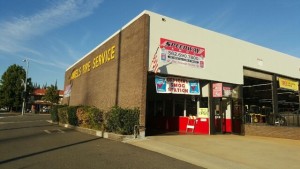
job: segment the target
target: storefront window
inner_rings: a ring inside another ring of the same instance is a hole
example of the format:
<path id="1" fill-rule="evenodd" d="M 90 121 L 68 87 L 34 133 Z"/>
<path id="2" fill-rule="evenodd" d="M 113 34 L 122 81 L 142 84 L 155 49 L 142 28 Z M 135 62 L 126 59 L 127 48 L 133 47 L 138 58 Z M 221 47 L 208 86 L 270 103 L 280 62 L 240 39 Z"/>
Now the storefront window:
<path id="1" fill-rule="evenodd" d="M 168 118 L 169 117 L 173 116 L 173 99 L 171 98 L 169 98 L 165 100 L 165 114 Z"/>
<path id="2" fill-rule="evenodd" d="M 156 103 L 156 115 L 159 116 L 163 116 L 163 101 L 162 100 L 158 100 Z"/>
<path id="3" fill-rule="evenodd" d="M 184 98 L 176 98 L 175 101 L 175 116 L 183 116 L 184 114 Z"/>
<path id="4" fill-rule="evenodd" d="M 195 96 L 190 96 L 186 98 L 186 115 L 189 116 L 196 116 L 197 114 L 197 101 Z"/>
<path id="5" fill-rule="evenodd" d="M 200 108 L 208 108 L 208 97 L 200 97 Z"/>

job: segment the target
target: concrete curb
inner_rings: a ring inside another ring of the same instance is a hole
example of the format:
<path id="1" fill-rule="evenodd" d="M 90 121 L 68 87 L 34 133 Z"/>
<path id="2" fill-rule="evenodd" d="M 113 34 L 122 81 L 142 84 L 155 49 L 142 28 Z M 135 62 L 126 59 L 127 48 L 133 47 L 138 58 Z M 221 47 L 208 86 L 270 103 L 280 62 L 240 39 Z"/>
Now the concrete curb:
<path id="1" fill-rule="evenodd" d="M 123 135 L 114 133 L 106 132 L 105 132 L 98 130 L 86 128 L 75 126 L 69 124 L 65 124 L 56 122 L 52 122 L 51 120 L 47 120 L 48 123 L 56 124 L 65 128 L 73 129 L 80 132 L 92 135 L 99 137 L 100 137 L 112 140 L 123 142 L 130 140 L 135 139 L 133 135 Z"/>

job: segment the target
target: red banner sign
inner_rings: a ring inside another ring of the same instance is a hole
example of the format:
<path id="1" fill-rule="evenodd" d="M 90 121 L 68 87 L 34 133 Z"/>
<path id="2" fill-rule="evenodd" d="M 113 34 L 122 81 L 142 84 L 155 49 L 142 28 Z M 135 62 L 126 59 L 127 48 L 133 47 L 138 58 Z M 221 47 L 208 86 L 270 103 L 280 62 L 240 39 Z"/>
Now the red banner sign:
<path id="1" fill-rule="evenodd" d="M 183 43 L 175 41 L 162 38 L 160 40 L 161 56 L 161 60 L 167 62 L 189 66 L 195 67 L 198 68 L 204 68 L 205 48 L 200 47 Z"/>
<path id="2" fill-rule="evenodd" d="M 183 43 L 175 41 L 162 38 L 161 37 L 160 42 L 161 48 L 165 48 L 167 50 L 171 50 L 177 52 L 193 55 L 204 58 L 205 56 L 205 49 L 200 47 L 195 46 Z"/>

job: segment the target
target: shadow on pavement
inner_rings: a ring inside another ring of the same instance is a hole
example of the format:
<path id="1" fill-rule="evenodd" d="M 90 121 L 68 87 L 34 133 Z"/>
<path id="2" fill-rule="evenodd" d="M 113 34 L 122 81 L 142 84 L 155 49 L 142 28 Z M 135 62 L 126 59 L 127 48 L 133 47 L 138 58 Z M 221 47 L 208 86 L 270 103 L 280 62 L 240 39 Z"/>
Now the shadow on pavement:
<path id="1" fill-rule="evenodd" d="M 30 126 L 21 127 L 9 128 L 0 129 L 0 131 L 11 130 L 25 129 L 28 128 L 36 128 L 43 127 L 54 126 L 51 124 L 47 124 L 49 125 L 44 125 Z"/>
<path id="2" fill-rule="evenodd" d="M 25 158 L 37 155 L 44 153 L 45 153 L 61 149 L 77 145 L 86 143 L 97 140 L 101 139 L 103 138 L 96 138 L 88 140 L 87 140 L 71 144 L 62 146 L 49 149 L 42 151 L 37 152 L 28 154 L 13 158 L 1 161 L 0 160 L 0 164 L 3 164 L 11 162 Z"/>

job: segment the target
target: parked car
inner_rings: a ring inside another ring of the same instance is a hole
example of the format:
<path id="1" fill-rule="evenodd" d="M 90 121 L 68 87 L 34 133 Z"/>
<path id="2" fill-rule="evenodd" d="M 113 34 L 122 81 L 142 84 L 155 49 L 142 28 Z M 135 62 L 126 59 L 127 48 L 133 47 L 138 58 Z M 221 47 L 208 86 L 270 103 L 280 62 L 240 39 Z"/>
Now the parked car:
<path id="1" fill-rule="evenodd" d="M 50 109 L 49 107 L 44 106 L 42 109 L 43 114 L 44 113 L 48 113 Z"/>
<path id="2" fill-rule="evenodd" d="M 8 107 L 2 107 L 1 106 L 0 111 L 8 111 Z"/>

